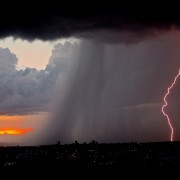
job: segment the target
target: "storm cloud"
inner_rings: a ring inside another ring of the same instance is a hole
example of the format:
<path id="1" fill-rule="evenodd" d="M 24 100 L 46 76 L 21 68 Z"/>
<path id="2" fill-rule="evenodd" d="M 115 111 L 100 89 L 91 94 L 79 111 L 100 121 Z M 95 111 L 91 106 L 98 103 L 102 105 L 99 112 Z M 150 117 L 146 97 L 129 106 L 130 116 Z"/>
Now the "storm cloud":
<path id="1" fill-rule="evenodd" d="M 46 40 L 52 40 L 67 37 L 94 37 L 99 38 L 95 35 L 98 31 L 101 39 L 106 39 L 104 35 L 103 37 L 104 31 L 112 33 L 113 32 L 129 32 L 133 33 L 135 37 L 140 36 L 139 38 L 149 35 L 155 35 L 159 32 L 168 30 L 174 28 L 179 30 L 180 24 L 179 6 L 175 4 L 163 2 L 161 5 L 151 3 L 149 4 L 141 2 L 139 5 L 137 2 L 122 2 L 117 4 L 113 2 L 110 2 L 101 4 L 95 3 L 79 4 L 76 2 L 71 4 L 71 9 L 68 3 L 62 2 L 58 4 L 48 2 L 48 5 L 44 2 L 42 6 L 37 4 L 30 3 L 27 5 L 18 5 L 15 2 L 14 8 L 11 9 L 11 13 L 7 13 L 7 9 L 3 7 L 0 13 L 1 20 L 0 37 L 3 38 L 11 36 L 24 39 L 33 40 L 37 39 Z M 108 36 L 108 40 L 111 40 Z M 8 7 L 9 5 L 3 6 Z"/>
<path id="2" fill-rule="evenodd" d="M 164 2 L 161 8 L 153 4 L 139 5 L 135 3 L 122 3 L 118 5 L 113 4 L 113 8 L 110 3 L 105 7 L 92 4 L 88 4 L 84 7 L 75 5 L 71 11 L 68 6 L 52 4 L 48 3 L 48 7 L 41 8 L 33 6 L 28 9 L 23 7 L 18 13 L 16 7 L 8 17 L 2 10 L 0 14 L 1 19 L 0 38 L 10 37 L 26 39 L 32 41 L 36 39 L 47 40 L 54 40 L 67 37 L 76 37 L 81 39 L 80 44 L 72 44 L 58 45 L 54 47 L 49 63 L 45 69 L 40 71 L 31 68 L 27 68 L 23 70 L 17 70 L 15 67 L 17 60 L 16 56 L 7 50 L 1 50 L 2 57 L 8 57 L 8 63 L 3 60 L 0 62 L 4 68 L 0 69 L 3 79 L 0 85 L 2 102 L 0 106 L 1 114 L 33 113 L 43 111 L 49 111 L 54 112 L 53 117 L 40 137 L 40 141 L 46 143 L 51 143 L 60 140 L 66 143 L 78 140 L 82 142 L 94 139 L 101 142 L 154 141 L 159 141 L 168 140 L 169 136 L 169 128 L 160 110 L 162 105 L 162 99 L 167 87 L 171 82 L 179 68 L 180 61 L 179 46 L 180 39 L 179 33 L 180 21 L 179 6 L 172 5 Z M 173 91 L 172 96 L 168 99 L 171 107 L 167 110 L 172 117 L 176 130 L 176 140 L 180 139 L 178 132 L 179 122 L 178 123 L 179 114 L 177 110 L 179 106 L 178 91 Z"/>

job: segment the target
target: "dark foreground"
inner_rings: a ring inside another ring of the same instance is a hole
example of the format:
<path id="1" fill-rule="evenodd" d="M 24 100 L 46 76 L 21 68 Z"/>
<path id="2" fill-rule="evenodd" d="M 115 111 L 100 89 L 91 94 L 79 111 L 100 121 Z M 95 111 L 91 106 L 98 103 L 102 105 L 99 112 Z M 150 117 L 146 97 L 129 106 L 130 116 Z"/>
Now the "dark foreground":
<path id="1" fill-rule="evenodd" d="M 122 176 L 126 176 L 143 175 L 141 174 L 150 175 L 174 175 L 179 173 L 180 165 L 180 142 L 145 143 L 133 143 L 111 144 L 99 144 L 95 142 L 87 144 L 80 144 L 76 143 L 67 145 L 59 145 L 61 144 L 43 146 L 13 147 L 0 147 L 0 172 L 11 175 L 14 173 L 18 174 L 26 173 L 26 176 L 33 176 L 39 174 L 44 175 L 49 174 L 68 175 L 81 175 L 85 173 L 87 177 L 88 176 L 93 176 L 95 172 L 104 175 L 108 174 L 110 176 L 114 174 Z"/>

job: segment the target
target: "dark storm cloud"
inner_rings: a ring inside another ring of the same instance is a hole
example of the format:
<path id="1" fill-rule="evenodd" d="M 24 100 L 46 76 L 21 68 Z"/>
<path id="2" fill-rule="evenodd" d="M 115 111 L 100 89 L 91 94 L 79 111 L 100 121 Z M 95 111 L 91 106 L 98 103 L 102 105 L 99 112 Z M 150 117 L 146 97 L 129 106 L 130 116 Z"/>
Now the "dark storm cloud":
<path id="1" fill-rule="evenodd" d="M 6 8 L 2 9 L 0 13 L 0 37 L 2 38 L 10 36 L 19 37 L 24 39 L 35 40 L 33 39 L 51 40 L 63 37 L 77 36 L 80 37 L 88 37 L 90 32 L 90 37 L 94 37 L 96 30 L 101 32 L 105 30 L 118 32 L 121 31 L 128 31 L 140 34 L 144 36 L 150 33 L 154 35 L 157 31 L 162 30 L 167 30 L 173 27 L 179 28 L 180 22 L 180 16 L 178 6 L 174 5 L 174 3 L 172 8 L 171 4 L 163 2 L 163 6 L 159 7 L 155 4 L 150 4 L 144 3 L 139 4 L 130 2 L 124 3 L 120 3 L 116 4 L 109 2 L 106 4 L 105 2 L 101 5 L 90 3 L 81 3 L 81 5 L 75 4 L 71 4 L 71 9 L 68 4 L 64 3 L 56 4 L 47 2 L 49 4 L 43 3 L 43 7 L 29 3 L 23 7 L 22 5 L 18 7 L 16 5 L 7 15 Z M 103 36 L 103 32 L 101 37 L 106 38 Z"/>

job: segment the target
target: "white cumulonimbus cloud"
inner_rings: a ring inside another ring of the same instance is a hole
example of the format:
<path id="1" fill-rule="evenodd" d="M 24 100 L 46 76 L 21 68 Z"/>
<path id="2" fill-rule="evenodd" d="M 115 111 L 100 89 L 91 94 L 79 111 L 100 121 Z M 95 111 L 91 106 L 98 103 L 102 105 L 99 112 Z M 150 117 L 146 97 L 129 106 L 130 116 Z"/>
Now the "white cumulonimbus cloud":
<path id="1" fill-rule="evenodd" d="M 67 42 L 63 45 L 61 44 L 56 45 L 53 50 L 49 62 L 44 70 L 38 70 L 34 68 L 17 69 L 16 66 L 18 62 L 17 56 L 7 48 L 0 48 L 0 102 L 1 100 L 0 107 L 0 115 L 17 115 L 30 114 L 40 112 L 44 112 L 49 111 L 48 107 L 53 103 L 53 94 L 56 90 L 58 84 L 63 81 L 64 75 L 67 71 L 68 67 L 70 67 L 67 54 L 71 53 L 70 50 L 70 46 L 77 46 Z"/>

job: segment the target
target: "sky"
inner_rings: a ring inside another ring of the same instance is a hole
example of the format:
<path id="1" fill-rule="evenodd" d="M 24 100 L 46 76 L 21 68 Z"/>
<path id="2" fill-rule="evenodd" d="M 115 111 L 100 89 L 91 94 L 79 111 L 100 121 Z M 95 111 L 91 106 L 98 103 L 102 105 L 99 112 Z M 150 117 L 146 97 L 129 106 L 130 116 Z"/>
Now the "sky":
<path id="1" fill-rule="evenodd" d="M 180 34 L 179 27 L 180 17 L 176 11 L 167 15 L 166 5 L 160 12 L 158 7 L 152 10 L 150 6 L 140 9 L 135 9 L 125 3 L 121 6 L 105 8 L 94 7 L 90 10 L 85 9 L 71 11 L 64 9 L 60 11 L 55 8 L 42 9 L 41 15 L 36 7 L 33 14 L 26 9 L 22 9 L 21 13 L 16 13 L 9 18 L 1 11 L 0 48 L 0 96 L 1 100 L 0 109 L 0 142 L 4 143 L 33 144 L 46 144 L 55 143 L 59 140 L 63 143 L 71 143 L 77 140 L 81 142 L 95 140 L 102 142 L 127 142 L 136 141 L 140 142 L 159 141 L 168 141 L 170 136 L 170 129 L 165 118 L 162 114 L 163 97 L 166 92 L 168 86 L 172 83 L 173 79 L 179 71 L 180 58 Z M 169 104 L 166 110 L 172 120 L 175 140 L 180 140 L 179 130 L 180 126 L 179 119 L 180 115 L 178 109 L 180 101 L 180 84 L 179 79 L 167 99 Z M 22 12 L 27 21 L 21 20 Z"/>
<path id="2" fill-rule="evenodd" d="M 36 90 L 33 89 L 34 83 L 37 83 L 37 88 L 41 87 L 40 82 L 36 82 L 34 81 L 38 81 L 38 77 L 34 76 L 33 78 L 33 73 L 37 73 L 40 77 L 41 72 L 45 74 L 46 65 L 48 65 L 51 55 L 53 48 L 56 44 L 62 44 L 62 46 L 67 42 L 78 42 L 78 40 L 71 38 L 67 39 L 69 40 L 64 39 L 48 42 L 44 42 L 40 40 L 36 40 L 32 42 L 20 39 L 13 39 L 13 37 L 9 37 L 2 40 L 0 40 L 0 51 L 1 73 L 2 77 L 1 82 L 1 97 L 5 96 L 2 107 L 6 112 L 1 111 L 0 120 L 0 142 L 14 143 L 25 144 L 23 136 L 27 136 L 26 133 L 31 135 L 40 130 L 42 125 L 43 127 L 46 123 L 46 120 L 49 115 L 48 109 L 44 110 L 38 108 L 44 103 L 35 104 L 38 102 L 33 102 L 37 97 L 34 96 Z M 32 102 L 31 107 L 25 107 L 24 100 L 28 95 Z M 32 85 L 32 90 L 28 90 L 30 85 Z M 41 94 L 40 89 L 37 96 Z M 15 87 L 16 82 L 19 87 Z M 20 110 L 18 110 L 17 106 L 20 106 Z M 34 111 L 33 107 L 38 109 Z M 26 112 L 22 109 L 27 109 L 27 112 Z M 22 85 L 25 89 L 21 89 Z M 8 88 L 11 92 L 7 92 Z M 45 96 L 47 97 L 51 92 Z M 11 85 L 8 83 L 13 83 Z M 15 111 L 11 109 L 16 109 Z M 27 87 L 24 86 L 26 84 Z"/>
<path id="3" fill-rule="evenodd" d="M 39 69 L 45 69 L 46 65 L 47 65 L 54 45 L 58 43 L 59 42 L 63 43 L 67 40 L 65 38 L 60 40 L 50 41 L 52 42 L 48 41 L 36 40 L 32 42 L 26 41 L 28 40 L 19 39 L 15 39 L 12 37 L 7 37 L 9 38 L 0 39 L 0 47 L 4 48 L 8 48 L 14 53 L 15 53 L 18 59 L 17 69 L 18 68 L 22 68 L 29 67 Z M 70 41 L 74 41 L 72 38 L 68 40 Z"/>

